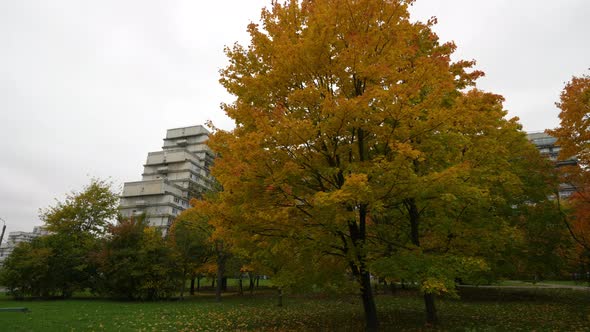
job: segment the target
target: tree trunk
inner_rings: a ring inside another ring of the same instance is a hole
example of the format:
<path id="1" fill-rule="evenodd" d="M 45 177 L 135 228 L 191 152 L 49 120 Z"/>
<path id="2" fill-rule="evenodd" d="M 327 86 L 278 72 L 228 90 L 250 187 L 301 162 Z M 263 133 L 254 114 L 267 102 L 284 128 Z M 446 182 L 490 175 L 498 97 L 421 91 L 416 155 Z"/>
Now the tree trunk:
<path id="1" fill-rule="evenodd" d="M 218 261 L 217 265 L 218 265 L 217 271 L 217 275 L 216 296 L 216 301 L 219 302 L 221 301 L 221 294 L 223 290 L 223 276 L 225 268 L 225 260 L 223 259 L 218 259 Z"/>
<path id="2" fill-rule="evenodd" d="M 240 274 L 239 279 L 239 295 L 243 295 L 243 284 L 242 277 Z"/>
<path id="3" fill-rule="evenodd" d="M 182 279 L 182 282 L 180 294 L 180 300 L 183 300 L 184 298 L 184 294 L 186 286 L 186 281 L 183 277 Z"/>
<path id="4" fill-rule="evenodd" d="M 371 283 L 370 272 L 365 268 L 364 264 L 360 265 L 353 261 L 350 261 L 349 265 L 360 287 L 362 301 L 365 315 L 366 331 L 373 332 L 378 331 L 379 325 L 377 314 L 376 305 L 374 299 L 373 289 Z M 364 261 L 365 257 L 359 255 L 359 261 Z"/>
<path id="5" fill-rule="evenodd" d="M 211 287 L 214 288 L 215 288 L 216 280 L 215 278 L 212 279 L 212 283 Z"/>
<path id="6" fill-rule="evenodd" d="M 221 287 L 223 292 L 227 292 L 227 277 L 224 276 L 221 281 L 221 283 L 222 287 Z M 224 266 L 225 264 L 225 258 L 224 260 Z M 225 269 L 224 267 L 224 271 L 225 273 Z"/>
<path id="7" fill-rule="evenodd" d="M 249 290 L 251 295 L 253 294 L 254 286 L 254 280 L 253 275 L 250 271 L 248 274 L 249 278 Z"/>
<path id="8" fill-rule="evenodd" d="M 217 276 L 216 299 L 217 302 L 221 302 L 221 294 L 223 289 L 224 283 L 225 266 L 226 256 L 224 252 L 224 243 L 221 241 L 217 241 L 216 245 L 217 259 Z"/>
<path id="9" fill-rule="evenodd" d="M 438 319 L 434 300 L 434 295 L 432 294 L 424 294 L 424 301 L 426 309 L 426 322 L 429 324 L 434 325 L 438 323 Z"/>
<path id="10" fill-rule="evenodd" d="M 201 276 L 197 277 L 197 292 L 200 292 L 200 283 L 201 277 L 199 277 Z"/>
<path id="11" fill-rule="evenodd" d="M 420 223 L 420 213 L 418 208 L 414 199 L 407 199 L 404 203 L 408 211 L 410 222 L 412 243 L 418 247 L 420 247 L 419 227 Z M 433 325 L 437 323 L 437 317 L 433 294 L 424 294 L 424 300 L 426 312 L 426 322 Z"/>
<path id="12" fill-rule="evenodd" d="M 354 207 L 349 207 L 350 211 L 358 209 L 358 220 L 348 220 L 348 234 L 352 243 L 355 258 L 348 262 L 350 268 L 354 276 L 360 287 L 361 295 L 365 316 L 366 330 L 370 332 L 378 331 L 379 325 L 369 270 L 367 268 L 367 258 L 365 250 L 367 234 L 366 232 L 367 212 L 367 205 L 363 204 Z M 351 250 L 349 247 L 349 242 L 344 234 L 341 234 L 342 243 L 344 247 L 345 254 L 349 254 Z M 359 149 L 363 147 L 362 140 L 362 132 L 359 128 Z M 344 178 L 340 179 L 344 184 Z"/>
<path id="13" fill-rule="evenodd" d="M 353 244 L 356 249 L 356 260 L 349 263 L 360 285 L 366 324 L 366 330 L 370 332 L 378 331 L 379 325 L 373 291 L 371 283 L 371 277 L 366 265 L 367 259 L 364 249 L 366 245 L 366 230 L 367 208 L 365 204 L 358 205 L 358 225 L 356 221 L 349 222 L 349 233 Z M 359 128 L 359 149 L 364 148 L 363 137 L 363 132 Z M 362 150 L 358 153 L 362 155 Z"/>
<path id="14" fill-rule="evenodd" d="M 183 300 L 184 298 L 184 294 L 186 286 L 186 273 L 187 272 L 183 271 L 181 281 L 182 281 L 180 295 L 180 299 Z"/>
<path id="15" fill-rule="evenodd" d="M 368 271 L 361 271 L 361 296 L 363 303 L 364 310 L 366 323 L 366 331 L 371 332 L 378 331 L 379 326 L 376 307 L 372 290 L 370 279 L 370 275 Z"/>
<path id="16" fill-rule="evenodd" d="M 261 276 L 257 275 L 256 280 L 256 288 L 259 288 L 259 283 L 260 277 Z"/>
<path id="17" fill-rule="evenodd" d="M 194 295 L 195 293 L 195 278 L 194 275 L 191 279 L 190 291 L 190 295 Z"/>
<path id="18" fill-rule="evenodd" d="M 278 307 L 282 307 L 283 305 L 283 292 L 281 288 L 278 288 L 278 300 L 277 305 Z"/>

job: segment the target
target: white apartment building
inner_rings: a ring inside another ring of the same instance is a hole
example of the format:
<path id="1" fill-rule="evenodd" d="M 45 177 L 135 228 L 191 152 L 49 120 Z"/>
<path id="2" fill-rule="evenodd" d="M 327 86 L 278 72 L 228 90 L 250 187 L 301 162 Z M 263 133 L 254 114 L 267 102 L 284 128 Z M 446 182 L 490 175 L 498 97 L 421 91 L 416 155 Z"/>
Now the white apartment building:
<path id="1" fill-rule="evenodd" d="M 22 242 L 31 242 L 34 238 L 45 235 L 49 234 L 47 230 L 42 226 L 35 226 L 32 232 L 28 232 L 18 231 L 9 233 L 7 241 L 0 246 L 0 266 L 5 259 L 9 256 L 17 245 Z"/>
<path id="2" fill-rule="evenodd" d="M 577 161 L 574 157 L 566 160 L 558 160 L 559 151 L 561 150 L 560 146 L 556 145 L 557 139 L 544 132 L 527 133 L 528 140 L 535 145 L 541 154 L 543 156 L 554 162 L 557 168 L 566 166 L 577 165 Z M 574 186 L 568 183 L 563 183 L 559 185 L 559 194 L 560 198 L 566 198 L 572 195 L 576 190 Z"/>
<path id="3" fill-rule="evenodd" d="M 199 198 L 203 193 L 211 188 L 213 181 L 208 168 L 213 164 L 213 154 L 206 144 L 210 132 L 201 125 L 189 127 L 170 129 L 167 132 L 162 151 L 149 152 L 145 163 L 141 181 L 125 183 L 120 200 L 120 211 L 123 218 L 145 215 L 150 226 L 160 227 L 165 234 L 172 222 L 181 211 L 189 207 L 189 202 L 192 197 Z"/>

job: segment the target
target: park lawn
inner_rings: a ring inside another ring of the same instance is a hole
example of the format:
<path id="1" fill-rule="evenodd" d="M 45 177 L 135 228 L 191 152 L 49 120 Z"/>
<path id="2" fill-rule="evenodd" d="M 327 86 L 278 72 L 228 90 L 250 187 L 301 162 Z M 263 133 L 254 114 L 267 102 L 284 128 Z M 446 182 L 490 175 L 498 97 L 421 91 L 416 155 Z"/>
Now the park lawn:
<path id="1" fill-rule="evenodd" d="M 226 296 L 221 303 L 215 302 L 211 294 L 191 297 L 184 301 L 156 302 L 129 302 L 94 299 L 46 300 L 15 301 L 5 297 L 0 297 L 0 307 L 28 307 L 32 313 L 0 312 L 0 326 L 2 331 L 197 331 L 357 331 L 363 328 L 363 315 L 360 299 L 353 296 L 290 296 L 285 299 L 283 308 L 276 307 L 275 298 L 269 293 L 259 293 L 252 296 Z M 590 331 L 590 293 L 582 291 L 555 289 L 536 289 L 530 290 L 462 288 L 462 300 L 444 299 L 437 302 L 441 324 L 435 329 L 425 327 L 422 301 L 416 293 L 399 291 L 396 296 L 378 295 L 377 302 L 383 331 L 419 331 L 423 330 L 464 331 Z"/>

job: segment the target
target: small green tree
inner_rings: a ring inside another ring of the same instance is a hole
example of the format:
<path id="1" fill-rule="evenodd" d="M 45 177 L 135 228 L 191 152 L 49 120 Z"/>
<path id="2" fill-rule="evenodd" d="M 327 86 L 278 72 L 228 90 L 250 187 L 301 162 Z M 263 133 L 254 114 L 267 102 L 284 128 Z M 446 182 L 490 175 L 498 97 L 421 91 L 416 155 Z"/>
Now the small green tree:
<path id="1" fill-rule="evenodd" d="M 3 280 L 7 287 L 19 296 L 55 296 L 70 297 L 75 291 L 96 288 L 97 272 L 92 257 L 98 249 L 99 241 L 109 223 L 114 220 L 117 214 L 118 197 L 113 191 L 109 182 L 97 179 L 92 179 L 89 185 L 80 192 L 73 192 L 67 195 L 64 201 L 57 201 L 56 205 L 40 210 L 40 217 L 51 234 L 35 239 L 29 244 L 21 244 L 8 259 L 2 269 Z"/>
<path id="2" fill-rule="evenodd" d="M 6 287 L 9 293 L 16 298 L 21 298 L 25 296 L 38 296 L 48 293 L 47 280 L 50 271 L 49 260 L 52 254 L 51 250 L 47 248 L 43 248 L 37 245 L 37 240 L 30 243 L 21 243 L 17 245 L 11 255 L 6 258 L 0 272 L 0 284 Z"/>
<path id="3" fill-rule="evenodd" d="M 104 241 L 102 249 L 97 255 L 98 270 L 101 277 L 101 286 L 100 291 L 104 294 L 116 297 L 123 297 L 134 300 L 138 299 L 153 300 L 171 297 L 177 288 L 178 279 L 171 249 L 167 246 L 159 231 L 152 227 L 148 227 L 143 219 L 122 220 L 118 225 L 110 226 L 108 238 Z"/>
<path id="4" fill-rule="evenodd" d="M 111 185 L 108 181 L 94 178 L 90 182 L 81 192 L 74 192 L 67 194 L 64 201 L 57 201 L 56 205 L 45 209 L 40 209 L 40 219 L 44 221 L 48 231 L 56 233 L 74 235 L 83 233 L 90 234 L 97 236 L 104 234 L 109 224 L 115 221 L 118 214 L 118 195 L 112 190 Z"/>
<path id="5" fill-rule="evenodd" d="M 535 280 L 540 280 L 549 278 L 558 279 L 564 276 L 569 263 L 568 259 L 571 253 L 571 249 L 574 245 L 565 225 L 562 223 L 560 212 L 555 202 L 547 202 L 528 206 L 521 215 L 519 228 L 523 231 L 523 243 L 519 251 L 517 251 L 518 257 L 512 257 L 512 262 L 518 262 L 520 268 L 517 272 L 519 278 L 531 278 Z"/>
<path id="6" fill-rule="evenodd" d="M 179 268 L 180 278 L 183 282 L 181 284 L 180 297 L 183 298 L 185 290 L 186 280 L 190 277 L 191 280 L 196 277 L 198 268 L 212 259 L 214 254 L 209 238 L 211 234 L 212 228 L 198 216 L 191 207 L 181 213 L 174 222 L 170 229 L 168 239 L 168 244 L 172 249 L 177 268 Z"/>
<path id="7" fill-rule="evenodd" d="M 76 291 L 94 288 L 93 280 L 97 270 L 89 257 L 91 252 L 96 251 L 96 241 L 90 238 L 79 236 L 76 241 L 72 241 L 70 237 L 57 233 L 34 239 L 31 243 L 20 243 L 6 260 L 1 273 L 1 283 L 6 286 L 15 297 L 32 296 L 41 296 L 45 297 L 56 296 L 68 298 Z"/>

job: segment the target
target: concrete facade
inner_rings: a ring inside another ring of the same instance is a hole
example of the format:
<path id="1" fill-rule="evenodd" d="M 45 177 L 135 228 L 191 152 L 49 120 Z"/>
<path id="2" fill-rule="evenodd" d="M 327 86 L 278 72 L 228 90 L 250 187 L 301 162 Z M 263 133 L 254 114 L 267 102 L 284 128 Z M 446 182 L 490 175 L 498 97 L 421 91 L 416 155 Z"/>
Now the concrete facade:
<path id="1" fill-rule="evenodd" d="M 193 126 L 181 128 L 169 129 L 164 140 L 162 151 L 149 152 L 145 163 L 141 181 L 125 183 L 120 200 L 120 214 L 125 218 L 135 217 L 145 215 L 150 226 L 160 227 L 165 235 L 168 228 L 179 213 L 189 207 L 190 198 L 199 198 L 203 193 L 211 188 L 213 181 L 208 168 L 213 164 L 213 154 L 206 144 L 210 132 L 202 126 Z"/>
<path id="2" fill-rule="evenodd" d="M 32 232 L 22 232 L 24 231 L 9 232 L 7 241 L 0 246 L 0 266 L 5 259 L 9 256 L 17 245 L 22 242 L 31 242 L 34 238 L 45 235 L 49 234 L 47 230 L 42 226 L 34 227 Z"/>
<path id="3" fill-rule="evenodd" d="M 557 145 L 556 146 L 557 139 L 544 132 L 527 133 L 528 140 L 535 145 L 541 154 L 543 156 L 554 162 L 556 167 L 563 167 L 577 164 L 577 161 L 574 157 L 566 160 L 558 160 L 559 152 L 561 148 Z M 575 191 L 575 187 L 571 184 L 563 183 L 559 185 L 559 194 L 560 198 L 566 198 L 572 195 Z"/>

